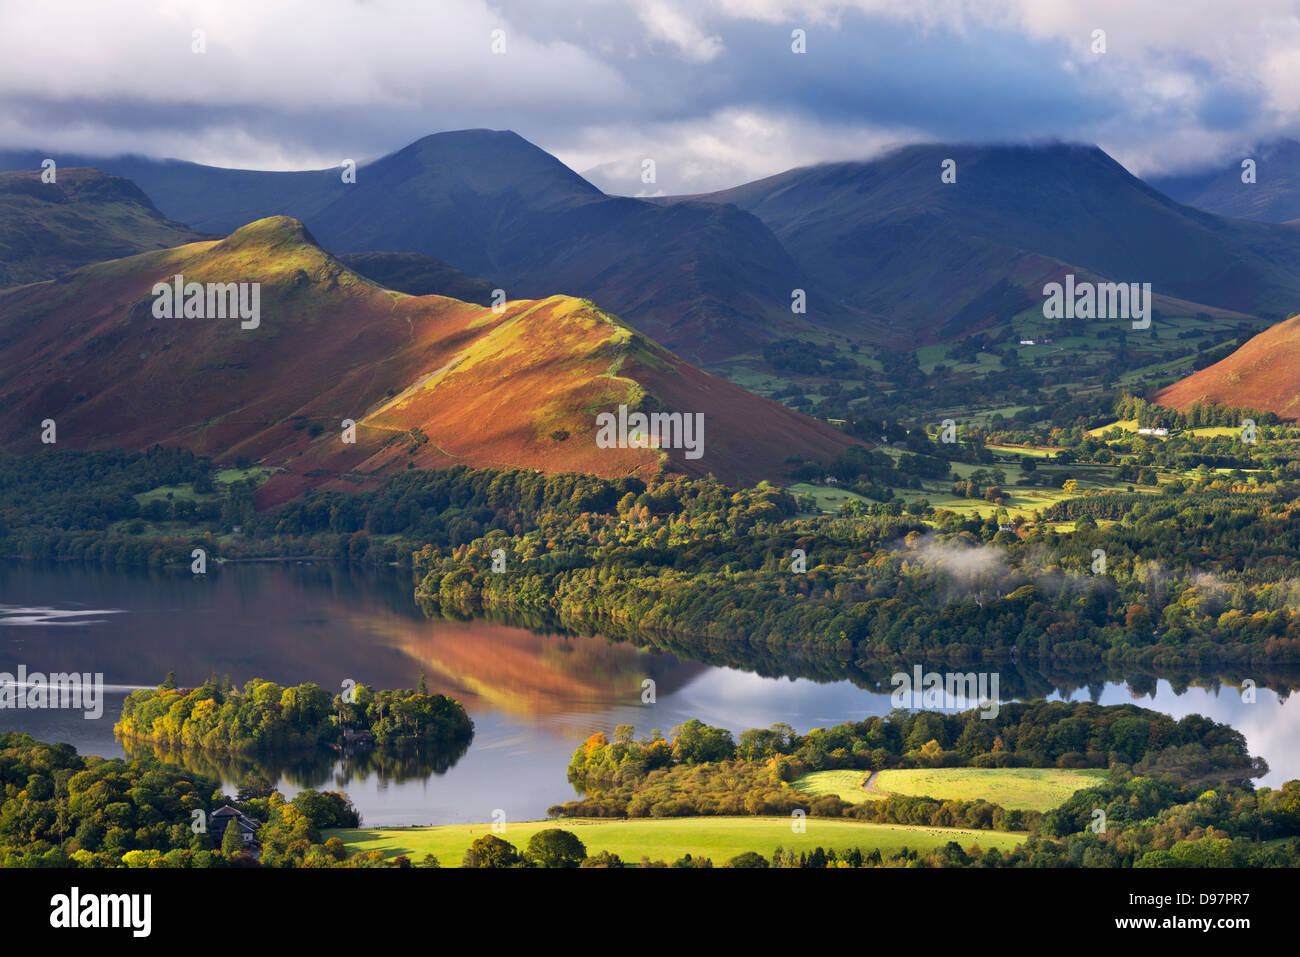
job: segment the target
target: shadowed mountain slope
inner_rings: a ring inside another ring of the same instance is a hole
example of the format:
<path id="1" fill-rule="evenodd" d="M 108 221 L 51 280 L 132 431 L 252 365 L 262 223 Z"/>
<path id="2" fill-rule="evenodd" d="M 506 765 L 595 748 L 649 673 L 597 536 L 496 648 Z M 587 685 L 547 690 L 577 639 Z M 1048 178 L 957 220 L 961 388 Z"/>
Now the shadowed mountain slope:
<path id="1" fill-rule="evenodd" d="M 1195 174 L 1150 179 L 1151 185 L 1181 202 L 1226 217 L 1276 223 L 1291 222 L 1300 219 L 1300 143 L 1293 140 L 1280 140 L 1257 146 L 1217 168 Z M 1245 158 L 1255 160 L 1254 182 L 1243 182 L 1242 162 Z"/>
<path id="2" fill-rule="evenodd" d="M 348 268 L 386 288 L 416 296 L 439 295 L 485 306 L 491 304 L 493 283 L 487 280 L 470 277 L 441 260 L 415 253 L 368 252 L 343 254 L 336 257 Z"/>
<path id="3" fill-rule="evenodd" d="M 1285 315 L 1300 303 L 1300 232 L 1286 227 L 1230 220 L 1181 205 L 1139 181 L 1098 148 L 1072 145 L 976 147 L 939 145 L 906 147 L 869 162 L 834 163 L 799 169 L 692 200 L 734 204 L 762 218 L 804 269 L 835 296 L 856 299 L 866 310 L 891 317 L 893 332 L 920 341 L 960 333 L 992 299 L 1004 316 L 1042 301 L 1042 284 L 1065 265 L 1117 282 L 1151 282 L 1155 293 L 1250 314 Z M 940 181 L 943 160 L 956 160 L 956 183 Z"/>
<path id="4" fill-rule="evenodd" d="M 166 220 L 137 186 L 125 179 L 87 168 L 59 168 L 54 182 L 42 182 L 41 170 L 0 173 L 0 288 L 51 279 L 83 265 L 154 249 L 165 248 L 204 238 L 184 225 Z"/>

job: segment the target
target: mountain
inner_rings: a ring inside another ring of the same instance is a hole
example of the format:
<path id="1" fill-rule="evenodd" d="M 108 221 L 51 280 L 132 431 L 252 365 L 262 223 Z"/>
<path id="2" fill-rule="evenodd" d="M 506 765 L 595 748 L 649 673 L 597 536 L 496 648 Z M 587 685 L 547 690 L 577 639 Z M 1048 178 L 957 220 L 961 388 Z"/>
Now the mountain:
<path id="1" fill-rule="evenodd" d="M 1212 404 L 1274 412 L 1281 417 L 1294 420 L 1300 418 L 1300 314 L 1271 327 L 1248 341 L 1231 354 L 1217 363 L 1194 373 L 1155 394 L 1152 399 L 1162 405 L 1184 410 L 1195 404 Z"/>
<path id="2" fill-rule="evenodd" d="M 344 183 L 340 169 L 302 172 L 241 171 L 136 157 L 96 158 L 97 166 L 133 179 L 167 215 L 201 229 L 225 233 L 255 219 L 282 214 L 301 220 L 331 253 L 385 251 L 433 256 L 472 276 L 492 277 L 511 299 L 536 298 L 561 292 L 593 300 L 691 361 L 705 361 L 752 350 L 754 345 L 808 328 L 805 318 L 791 315 L 792 289 L 806 288 L 822 316 L 871 322 L 848 305 L 817 302 L 820 294 L 760 220 L 733 207 L 685 202 L 668 207 L 638 199 L 607 196 L 553 157 L 512 132 L 467 130 L 430 135 L 395 153 L 356 169 L 356 183 Z M 40 152 L 0 152 L 0 164 L 40 165 Z M 83 158 L 61 157 L 63 164 Z"/>
<path id="3" fill-rule="evenodd" d="M 491 304 L 493 283 L 487 280 L 471 278 L 448 264 L 435 258 L 414 253 L 369 252 L 344 254 L 337 257 L 348 268 L 386 288 L 415 296 L 438 295 L 486 306 Z"/>
<path id="4" fill-rule="evenodd" d="M 99 161 L 110 171 L 132 176 L 165 214 L 201 229 L 227 231 L 251 220 L 281 213 L 298 219 L 334 254 L 385 252 L 435 258 L 470 276 L 487 277 L 511 299 L 540 299 L 559 292 L 593 300 L 690 361 L 703 365 L 753 353 L 765 342 L 819 328 L 901 348 L 957 337 L 1042 304 L 1042 287 L 1071 271 L 1082 279 L 1151 283 L 1155 294 L 1191 303 L 1188 315 L 1218 309 L 1279 319 L 1300 306 L 1300 232 L 1289 226 L 1228 219 L 1183 205 L 1143 183 L 1096 147 L 1061 144 L 1026 146 L 910 145 L 868 162 L 834 163 L 802 168 L 707 196 L 643 199 L 608 196 L 553 157 L 509 131 L 469 130 L 432 135 L 356 170 L 356 183 L 345 183 L 339 169 L 286 173 L 229 170 L 133 157 Z M 415 281 L 402 265 L 370 261 L 382 284 Z M 793 289 L 807 291 L 807 314 L 794 315 L 790 307 Z M 940 182 L 941 163 L 956 161 L 957 183 Z M 0 162 L 40 163 L 34 154 L 0 154 Z"/>
<path id="5" fill-rule="evenodd" d="M 0 173 L 0 288 L 54 278 L 82 265 L 190 242 L 203 237 L 181 224 L 166 220 L 139 188 L 126 179 L 85 168 L 59 168 L 54 182 L 42 182 L 40 169 Z"/>
<path id="6" fill-rule="evenodd" d="M 1284 226 L 1229 220 L 1181 205 L 1143 183 L 1096 147 L 1057 144 L 1040 146 L 908 146 L 869 162 L 842 162 L 797 169 L 739 187 L 687 200 L 734 204 L 760 218 L 818 284 L 835 297 L 855 300 L 869 312 L 889 316 L 894 336 L 915 343 L 958 334 L 992 315 L 1008 316 L 1041 302 L 1043 282 L 1067 269 L 1119 282 L 1151 282 L 1155 293 L 1248 314 L 1285 315 L 1300 303 L 1300 232 Z M 956 183 L 940 182 L 941 162 L 956 160 Z"/>
<path id="7" fill-rule="evenodd" d="M 282 468 L 262 490 L 264 504 L 285 499 L 310 486 L 353 488 L 371 484 L 409 463 L 425 469 L 457 464 L 648 476 L 665 470 L 738 482 L 783 476 L 787 455 L 828 460 L 853 442 L 837 430 L 700 371 L 586 301 L 565 296 L 509 302 L 500 312 L 440 296 L 411 297 L 367 281 L 320 248 L 302 224 L 285 216 L 250 223 L 223 240 L 196 243 L 81 268 L 56 280 L 0 292 L 0 401 L 6 409 L 0 441 L 13 451 L 39 450 L 42 420 L 55 420 L 59 445 L 100 448 L 178 445 L 226 462 L 242 455 Z M 639 410 L 704 414 L 703 456 L 688 459 L 685 449 L 598 448 L 595 415 L 622 405 Z M 260 283 L 258 321 L 251 319 L 253 286 L 246 287 L 249 318 L 158 318 L 155 283 L 170 286 L 178 273 L 187 283 Z M 356 421 L 356 443 L 343 442 L 344 419 Z"/>
<path id="8" fill-rule="evenodd" d="M 1284 139 L 1256 146 L 1224 165 L 1197 173 L 1150 179 L 1151 185 L 1179 201 L 1216 214 L 1234 218 L 1276 223 L 1300 220 L 1300 142 Z M 1244 183 L 1241 162 L 1248 158 L 1255 160 L 1255 183 Z"/>

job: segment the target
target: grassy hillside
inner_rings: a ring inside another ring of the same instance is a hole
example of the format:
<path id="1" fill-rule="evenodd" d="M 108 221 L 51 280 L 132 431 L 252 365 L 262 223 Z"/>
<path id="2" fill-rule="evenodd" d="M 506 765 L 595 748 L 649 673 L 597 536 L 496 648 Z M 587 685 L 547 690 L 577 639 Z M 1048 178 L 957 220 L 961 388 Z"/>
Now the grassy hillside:
<path id="1" fill-rule="evenodd" d="M 509 302 L 499 311 L 439 296 L 410 297 L 367 281 L 322 250 L 299 221 L 276 216 L 246 226 L 222 241 L 198 243 L 87 267 L 61 280 L 0 293 L 0 358 L 8 372 L 0 397 L 10 411 L 0 435 L 12 451 L 39 449 L 40 422 L 56 419 L 59 443 L 74 447 L 144 447 L 155 443 L 178 444 L 225 461 L 242 456 L 279 470 L 260 491 L 266 502 L 283 500 L 310 485 L 371 483 L 399 468 L 461 464 L 587 472 L 608 477 L 674 471 L 744 482 L 782 475 L 790 453 L 827 461 L 852 442 L 845 434 L 694 368 L 587 301 L 564 296 Z M 705 415 L 703 457 L 687 459 L 683 449 L 597 448 L 595 414 L 620 406 Z M 152 288 L 180 273 L 187 282 L 260 282 L 261 322 L 244 330 L 237 318 L 155 318 Z M 342 422 L 355 422 L 355 443 L 344 443 Z"/>
<path id="2" fill-rule="evenodd" d="M 43 183 L 41 169 L 0 173 L 0 288 L 51 279 L 87 264 L 190 242 L 203 237 L 184 225 L 166 220 L 145 194 L 129 181 L 88 168 L 57 168 L 55 182 Z"/>
<path id="3" fill-rule="evenodd" d="M 942 768 L 938 769 L 899 769 L 882 771 L 874 775 L 859 771 L 831 771 L 813 772 L 792 782 L 792 786 L 814 795 L 832 794 L 851 802 L 879 799 L 890 793 L 967 801 L 982 799 L 1009 809 L 1046 811 L 1059 806 L 1077 790 L 1094 785 L 1106 776 L 1104 771 L 1092 769 L 1053 769 L 1019 768 L 992 769 L 976 768 Z M 869 781 L 870 790 L 863 785 Z"/>
<path id="4" fill-rule="evenodd" d="M 589 855 L 607 849 L 631 865 L 643 857 L 671 862 L 686 854 L 711 858 L 716 866 L 747 850 L 770 856 L 777 846 L 809 852 L 816 847 L 843 849 L 858 847 L 865 853 L 878 847 L 885 856 L 904 847 L 929 850 L 957 840 L 964 848 L 972 844 L 1008 850 L 1025 839 L 1021 833 L 880 825 L 837 819 L 807 818 L 805 834 L 793 833 L 789 817 L 701 817 L 693 818 L 612 820 L 574 820 L 509 823 L 503 837 L 522 851 L 536 831 L 557 827 L 574 832 L 584 843 Z M 433 853 L 444 867 L 459 866 L 465 851 L 476 838 L 492 833 L 490 824 L 425 828 L 361 829 L 324 832 L 323 837 L 338 836 L 350 852 L 380 850 L 387 856 L 404 854 L 417 862 L 426 854 Z"/>

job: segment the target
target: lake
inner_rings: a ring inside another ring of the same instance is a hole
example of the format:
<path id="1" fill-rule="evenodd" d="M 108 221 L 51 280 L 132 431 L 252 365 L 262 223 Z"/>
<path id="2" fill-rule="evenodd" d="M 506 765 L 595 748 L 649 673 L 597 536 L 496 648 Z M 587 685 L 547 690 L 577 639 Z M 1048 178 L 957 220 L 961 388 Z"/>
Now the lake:
<path id="1" fill-rule="evenodd" d="M 475 737 L 467 752 L 447 769 L 351 766 L 335 759 L 257 766 L 289 796 L 306 787 L 345 789 L 369 826 L 466 823 L 489 820 L 498 809 L 510 820 L 539 819 L 551 805 L 576 797 L 564 774 L 573 751 L 589 734 L 623 724 L 666 733 L 691 717 L 738 731 L 785 721 L 800 732 L 891 711 L 890 695 L 845 681 L 821 683 L 802 678 L 766 677 L 735 668 L 717 667 L 605 639 L 545 634 L 488 621 L 430 621 L 416 608 L 408 575 L 392 571 L 365 571 L 320 563 L 221 565 L 202 577 L 158 571 L 106 569 L 85 565 L 0 562 L 0 671 L 103 673 L 106 689 L 104 715 L 96 721 L 69 710 L 0 710 L 0 731 L 24 731 L 42 740 L 71 742 L 83 753 L 123 756 L 111 729 L 131 688 L 155 686 L 172 670 L 183 687 L 195 686 L 214 673 L 241 683 L 258 676 L 286 685 L 312 681 L 335 693 L 347 678 L 377 688 L 415 687 L 424 672 L 428 687 L 461 700 L 475 722 Z M 1233 688 L 1211 689 L 1146 679 L 1139 694 L 1119 680 L 1056 690 L 1057 697 L 1090 698 L 1104 704 L 1131 702 L 1178 717 L 1198 712 L 1244 732 L 1252 754 L 1264 755 L 1272 771 L 1258 783 L 1275 786 L 1300 775 L 1300 702 L 1261 687 L 1250 704 Z M 221 775 L 231 794 L 244 768 L 189 755 L 185 763 Z M 654 681 L 655 703 L 642 704 L 643 681 Z"/>

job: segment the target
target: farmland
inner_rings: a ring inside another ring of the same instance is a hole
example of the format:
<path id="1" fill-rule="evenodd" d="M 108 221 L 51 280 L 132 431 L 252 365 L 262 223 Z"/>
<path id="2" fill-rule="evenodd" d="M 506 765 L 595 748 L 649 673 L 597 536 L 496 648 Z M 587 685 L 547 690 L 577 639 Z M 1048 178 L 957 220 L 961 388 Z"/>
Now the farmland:
<path id="1" fill-rule="evenodd" d="M 695 857 L 708 857 L 717 865 L 748 850 L 768 856 L 779 846 L 804 851 L 817 847 L 843 849 L 857 847 L 865 853 L 877 848 L 886 856 L 904 848 L 927 851 L 955 841 L 967 848 L 973 843 L 1006 851 L 1022 841 L 1026 835 L 1017 833 L 862 823 L 851 820 L 807 818 L 804 833 L 794 833 L 790 817 L 743 817 L 661 819 L 540 821 L 511 823 L 500 836 L 522 850 L 539 830 L 557 827 L 574 832 L 584 843 L 590 856 L 606 849 L 630 864 L 644 857 L 671 862 L 688 853 Z M 323 837 L 340 837 L 349 853 L 379 850 L 389 857 L 404 855 L 418 862 L 427 854 L 433 854 L 443 866 L 458 866 L 473 840 L 492 833 L 489 823 L 421 828 L 357 829 L 326 832 Z"/>

